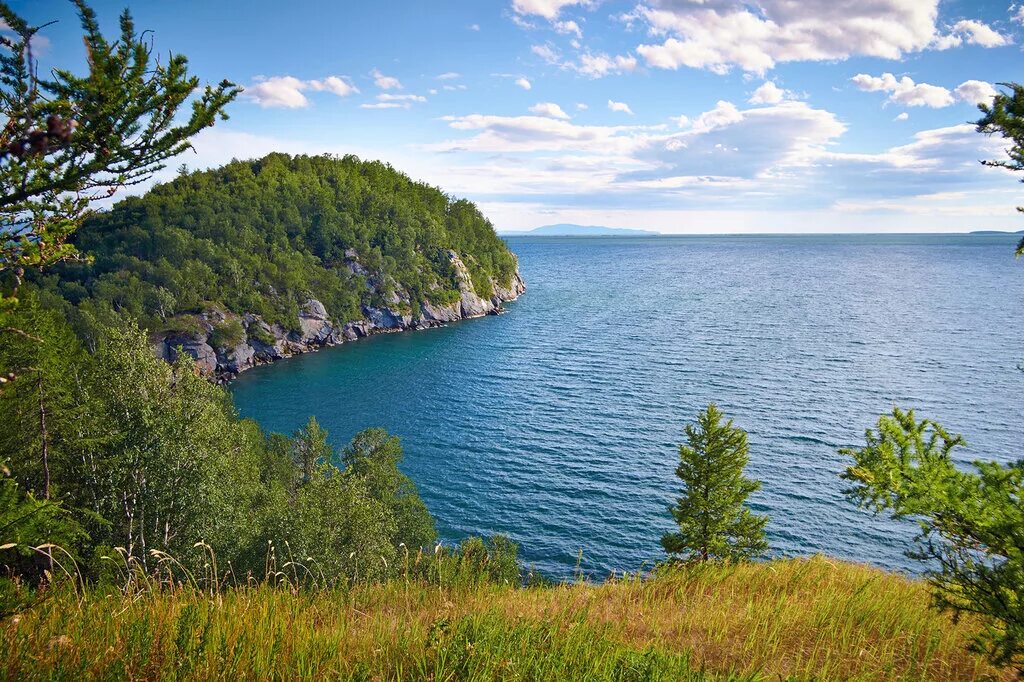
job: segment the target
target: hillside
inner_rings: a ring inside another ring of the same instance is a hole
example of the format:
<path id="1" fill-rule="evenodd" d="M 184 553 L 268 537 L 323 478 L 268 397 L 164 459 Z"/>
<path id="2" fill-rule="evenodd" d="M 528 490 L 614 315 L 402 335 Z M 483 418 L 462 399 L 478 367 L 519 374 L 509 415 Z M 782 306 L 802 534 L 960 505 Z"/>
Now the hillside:
<path id="1" fill-rule="evenodd" d="M 506 236 L 613 236 L 628 237 L 657 236 L 661 233 L 652 231 L 629 228 L 616 228 L 600 226 L 588 226 L 572 224 L 553 224 L 539 227 L 526 231 L 508 231 L 501 233 Z"/>
<path id="2" fill-rule="evenodd" d="M 956 621 L 925 607 L 929 594 L 925 584 L 871 568 L 817 557 L 764 563 L 670 569 L 650 580 L 619 576 L 606 582 L 520 588 L 480 580 L 452 564 L 429 581 L 412 578 L 326 590 L 292 591 L 287 574 L 278 587 L 231 587 L 215 595 L 187 585 L 171 590 L 134 586 L 125 594 L 92 588 L 80 603 L 70 590 L 17 616 L 1 631 L 0 664 L 10 679 L 175 679 L 512 680 L 933 680 L 1013 679 L 1010 671 L 995 671 L 966 649 L 977 624 L 970 617 Z"/>
<path id="3" fill-rule="evenodd" d="M 142 197 L 131 197 L 89 220 L 75 237 L 75 245 L 94 261 L 64 264 L 39 282 L 68 303 L 69 314 L 88 337 L 89 322 L 113 311 L 140 319 L 159 354 L 173 360 L 179 346 L 195 358 L 203 372 L 229 375 L 260 363 L 379 332 L 428 327 L 499 311 L 502 303 L 514 299 L 525 290 L 513 255 L 473 203 L 449 197 L 436 188 L 416 182 L 385 164 L 347 157 L 270 155 L 255 161 L 236 161 L 216 170 L 190 173 L 183 169 L 176 180 L 156 187 Z"/>

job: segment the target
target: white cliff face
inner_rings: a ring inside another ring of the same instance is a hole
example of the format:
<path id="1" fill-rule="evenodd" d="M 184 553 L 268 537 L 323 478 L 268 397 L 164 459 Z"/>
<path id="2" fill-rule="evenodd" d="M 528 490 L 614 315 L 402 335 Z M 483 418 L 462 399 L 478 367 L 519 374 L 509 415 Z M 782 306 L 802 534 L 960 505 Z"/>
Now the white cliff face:
<path id="1" fill-rule="evenodd" d="M 228 381 L 243 370 L 297 354 L 309 352 L 376 334 L 435 327 L 459 320 L 501 313 L 503 303 L 516 300 L 527 288 L 517 269 L 508 284 L 492 282 L 493 295 L 487 300 L 476 293 L 468 268 L 456 252 L 449 250 L 447 254 L 456 278 L 459 299 L 446 305 L 426 301 L 411 313 L 410 297 L 393 282 L 386 283 L 390 293 L 383 304 L 376 306 L 362 305 L 363 319 L 344 323 L 332 321 L 325 307 L 318 299 L 310 298 L 304 303 L 299 314 L 297 330 L 289 330 L 277 324 L 269 325 L 257 315 L 210 312 L 197 316 L 198 332 L 169 334 L 158 340 L 154 349 L 157 355 L 173 362 L 181 351 L 195 359 L 199 371 L 220 381 Z M 246 332 L 244 340 L 231 347 L 215 348 L 212 341 L 214 326 L 238 320 Z M 379 291 L 384 284 L 358 262 L 355 251 L 346 251 L 346 267 L 354 274 L 364 277 L 370 290 Z"/>

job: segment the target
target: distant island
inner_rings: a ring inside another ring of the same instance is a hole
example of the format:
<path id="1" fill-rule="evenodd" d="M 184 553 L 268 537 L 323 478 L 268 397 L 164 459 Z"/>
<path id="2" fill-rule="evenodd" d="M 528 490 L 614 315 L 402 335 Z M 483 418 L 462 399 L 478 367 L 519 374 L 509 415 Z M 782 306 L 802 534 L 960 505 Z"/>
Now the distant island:
<path id="1" fill-rule="evenodd" d="M 543 226 L 527 231 L 502 231 L 499 236 L 611 236 L 630 237 L 659 236 L 659 232 L 627 228 L 616 228 L 600 226 L 588 226 L 572 224 L 553 224 Z"/>
<path id="2" fill-rule="evenodd" d="M 974 235 L 983 235 L 1020 234 L 1024 234 L 1024 230 L 1013 231 L 999 230 L 977 230 L 969 232 L 969 234 Z"/>

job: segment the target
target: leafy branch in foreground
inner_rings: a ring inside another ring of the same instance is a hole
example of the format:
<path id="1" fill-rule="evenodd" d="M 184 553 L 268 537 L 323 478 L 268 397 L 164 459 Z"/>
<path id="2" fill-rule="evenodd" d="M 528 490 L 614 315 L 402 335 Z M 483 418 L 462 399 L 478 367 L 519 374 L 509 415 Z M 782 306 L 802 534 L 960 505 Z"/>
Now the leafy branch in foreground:
<path id="1" fill-rule="evenodd" d="M 891 416 L 880 416 L 876 430 L 866 431 L 866 447 L 839 451 L 855 460 L 842 476 L 855 484 L 845 492 L 860 506 L 878 513 L 887 511 L 895 518 L 913 518 L 919 524 L 918 546 L 910 556 L 929 563 L 927 572 L 937 606 L 957 614 L 978 613 L 987 623 L 974 645 L 998 665 L 1011 665 L 1024 675 L 1024 459 L 1009 465 L 979 461 L 974 462 L 976 473 L 962 471 L 952 462 L 954 449 L 966 445 L 962 436 L 949 434 L 936 422 L 926 419 L 917 422 L 913 411 L 904 412 L 895 407 Z"/>
<path id="2" fill-rule="evenodd" d="M 33 39 L 42 27 L 33 27 L 0 0 L 0 17 L 15 35 L 0 37 L 0 115 L 6 122 L 0 132 L 0 272 L 7 283 L 7 295 L 0 294 L 0 314 L 15 303 L 14 295 L 26 268 L 40 268 L 78 255 L 68 240 L 89 213 L 90 202 L 112 195 L 117 189 L 144 181 L 168 159 L 190 148 L 189 139 L 224 115 L 224 108 L 240 91 L 228 80 L 206 88 L 192 100 L 190 116 L 179 122 L 179 112 L 200 86 L 198 77 L 189 75 L 185 56 L 170 54 L 165 61 L 153 57 L 151 44 L 137 31 L 127 10 L 120 17 L 120 36 L 111 43 L 101 34 L 95 13 L 83 0 L 72 0 L 80 18 L 89 69 L 84 77 L 58 67 L 42 78 L 32 50 Z"/>
<path id="3" fill-rule="evenodd" d="M 1003 168 L 1019 172 L 1024 170 L 1024 85 L 1013 83 L 999 83 L 1001 87 L 1007 88 L 1008 92 L 999 93 L 994 97 L 991 105 L 979 104 L 979 108 L 985 115 L 976 122 L 978 132 L 988 135 L 999 133 L 1010 142 L 1011 146 L 1006 151 L 1009 160 L 982 160 L 983 165 Z M 1024 238 L 1018 244 L 1015 254 L 1019 257 L 1024 255 Z M 1017 207 L 1018 211 L 1024 213 L 1024 207 Z"/>

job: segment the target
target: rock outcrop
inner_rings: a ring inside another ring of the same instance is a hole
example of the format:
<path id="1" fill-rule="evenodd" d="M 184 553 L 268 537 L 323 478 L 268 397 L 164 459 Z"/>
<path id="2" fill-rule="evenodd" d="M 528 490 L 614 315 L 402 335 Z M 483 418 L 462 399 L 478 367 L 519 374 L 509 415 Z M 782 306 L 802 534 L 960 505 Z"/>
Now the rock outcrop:
<path id="1" fill-rule="evenodd" d="M 456 321 L 502 312 L 502 304 L 517 299 L 527 288 L 517 269 L 508 283 L 491 282 L 493 295 L 484 299 L 477 292 L 468 269 L 456 251 L 446 251 L 457 286 L 458 299 L 445 304 L 426 301 L 416 307 L 397 283 L 382 281 L 360 264 L 354 251 L 346 252 L 345 267 L 353 274 L 364 278 L 372 298 L 382 301 L 374 305 L 361 305 L 363 319 L 341 323 L 332 320 L 324 305 L 313 297 L 304 303 L 298 317 L 298 329 L 288 329 L 278 324 L 268 324 L 260 316 L 252 314 L 237 315 L 220 311 L 207 312 L 194 317 L 196 331 L 165 333 L 154 340 L 154 350 L 162 358 L 173 363 L 181 352 L 190 355 L 201 372 L 220 382 L 228 382 L 239 373 L 255 366 L 376 334 L 437 327 Z M 245 330 L 241 338 L 215 334 L 215 330 L 230 327 Z M 452 299 L 451 290 L 443 299 Z"/>

